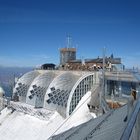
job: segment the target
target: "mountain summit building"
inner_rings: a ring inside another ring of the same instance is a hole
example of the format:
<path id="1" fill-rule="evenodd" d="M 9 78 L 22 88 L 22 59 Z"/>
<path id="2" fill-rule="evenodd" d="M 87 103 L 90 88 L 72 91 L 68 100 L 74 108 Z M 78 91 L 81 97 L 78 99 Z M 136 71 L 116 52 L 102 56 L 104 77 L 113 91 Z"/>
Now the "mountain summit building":
<path id="1" fill-rule="evenodd" d="M 62 66 L 66 64 L 67 63 L 72 60 L 76 60 L 76 48 L 61 48 L 60 51 L 60 65 Z"/>

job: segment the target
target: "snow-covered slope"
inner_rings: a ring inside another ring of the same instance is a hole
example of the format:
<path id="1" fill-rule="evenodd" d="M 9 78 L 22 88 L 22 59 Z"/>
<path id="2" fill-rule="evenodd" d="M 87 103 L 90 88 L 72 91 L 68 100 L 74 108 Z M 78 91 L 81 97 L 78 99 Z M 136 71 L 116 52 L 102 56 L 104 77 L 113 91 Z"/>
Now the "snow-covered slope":
<path id="1" fill-rule="evenodd" d="M 90 94 L 90 92 L 86 94 L 79 103 L 79 104 L 72 115 L 69 118 L 65 119 L 56 111 L 53 111 L 52 115 L 49 116 L 47 120 L 43 120 L 38 118 L 37 117 L 26 114 L 26 112 L 22 112 L 20 111 L 24 108 L 25 110 L 25 105 L 24 103 L 21 107 L 21 110 L 16 110 L 12 111 L 12 109 L 5 108 L 5 109 L 1 111 L 0 120 L 0 140 L 46 140 L 51 136 L 54 134 L 58 134 L 61 132 L 65 131 L 70 128 L 78 125 L 89 120 L 94 117 L 90 114 L 90 113 L 87 106 L 87 102 L 89 101 L 91 92 Z M 18 102 L 17 106 L 20 107 L 20 105 Z M 27 109 L 30 110 L 31 110 L 31 108 Z"/>
<path id="2" fill-rule="evenodd" d="M 28 115 L 20 112 L 14 111 L 12 114 L 11 111 L 12 110 L 6 109 L 2 111 L 0 117 L 0 140 L 46 140 L 55 130 L 60 124 L 60 123 L 64 121 L 64 119 L 56 112 L 54 113 L 48 121 L 42 120 L 39 119 L 33 116 Z"/>

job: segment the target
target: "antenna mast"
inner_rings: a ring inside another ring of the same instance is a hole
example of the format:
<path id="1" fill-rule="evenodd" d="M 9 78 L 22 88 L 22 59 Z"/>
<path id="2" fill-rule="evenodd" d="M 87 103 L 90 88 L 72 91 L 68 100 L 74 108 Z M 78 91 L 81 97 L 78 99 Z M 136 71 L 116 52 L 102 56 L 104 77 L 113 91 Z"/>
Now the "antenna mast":
<path id="1" fill-rule="evenodd" d="M 104 46 L 103 51 L 103 74 L 102 72 L 103 78 L 103 95 L 105 98 L 105 56 L 106 48 Z"/>
<path id="2" fill-rule="evenodd" d="M 102 90 L 99 95 L 100 109 L 101 112 L 99 113 L 102 113 L 102 97 L 105 97 L 105 46 L 103 49 L 103 64 L 102 77 L 102 82 L 101 80 L 102 84 Z"/>
<path id="3" fill-rule="evenodd" d="M 71 38 L 68 34 L 67 38 L 67 42 L 66 46 L 67 48 L 71 48 Z"/>

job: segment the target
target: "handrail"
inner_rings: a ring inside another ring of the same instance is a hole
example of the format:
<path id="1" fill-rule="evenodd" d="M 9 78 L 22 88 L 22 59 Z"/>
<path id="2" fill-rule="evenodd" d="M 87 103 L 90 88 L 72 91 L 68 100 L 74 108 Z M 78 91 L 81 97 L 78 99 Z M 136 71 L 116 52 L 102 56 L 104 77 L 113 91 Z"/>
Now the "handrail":
<path id="1" fill-rule="evenodd" d="M 106 114 L 110 109 L 108 105 L 107 104 L 107 103 L 103 97 L 102 98 L 102 107 L 104 110 Z"/>
<path id="2" fill-rule="evenodd" d="M 140 99 L 139 99 L 136 104 L 133 112 L 132 113 L 129 121 L 126 128 L 125 129 L 123 134 L 120 140 L 129 140 L 130 137 L 135 124 L 136 123 L 137 117 L 140 112 Z"/>

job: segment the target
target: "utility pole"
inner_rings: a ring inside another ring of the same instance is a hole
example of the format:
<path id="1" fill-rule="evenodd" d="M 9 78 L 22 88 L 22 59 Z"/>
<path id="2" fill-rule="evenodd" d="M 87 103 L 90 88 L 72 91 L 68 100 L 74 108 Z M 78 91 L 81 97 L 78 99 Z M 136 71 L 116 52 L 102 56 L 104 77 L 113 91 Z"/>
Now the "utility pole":
<path id="1" fill-rule="evenodd" d="M 104 46 L 103 51 L 103 74 L 102 72 L 103 76 L 103 96 L 105 96 L 105 58 L 106 48 Z"/>
<path id="2" fill-rule="evenodd" d="M 104 46 L 103 51 L 103 69 L 102 73 L 103 77 L 103 95 L 105 98 L 105 58 L 106 48 Z"/>
<path id="3" fill-rule="evenodd" d="M 102 78 L 101 83 L 102 81 L 102 88 L 101 86 L 102 90 L 99 95 L 100 100 L 99 98 L 100 104 L 100 110 L 102 114 L 102 97 L 106 98 L 105 97 L 105 46 L 103 49 L 103 67 L 102 74 Z"/>

